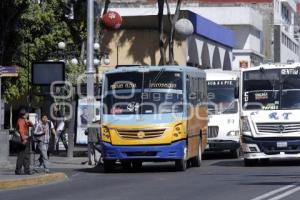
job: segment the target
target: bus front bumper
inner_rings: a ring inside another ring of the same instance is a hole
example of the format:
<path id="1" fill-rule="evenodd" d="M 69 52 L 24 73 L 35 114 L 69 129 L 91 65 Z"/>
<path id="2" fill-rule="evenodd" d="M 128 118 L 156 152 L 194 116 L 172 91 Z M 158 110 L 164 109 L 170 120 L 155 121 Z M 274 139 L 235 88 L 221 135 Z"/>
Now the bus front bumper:
<path id="1" fill-rule="evenodd" d="M 254 159 L 275 158 L 300 158 L 300 138 L 258 138 L 248 137 L 243 136 L 242 139 L 242 146 L 244 154 L 244 158 L 249 159 Z"/>
<path id="2" fill-rule="evenodd" d="M 186 145 L 185 141 L 183 140 L 181 141 L 175 142 L 168 145 L 164 145 L 138 146 L 118 146 L 112 145 L 108 143 L 103 142 L 102 144 L 104 152 L 104 159 L 107 160 L 126 160 L 131 159 L 155 161 L 158 160 L 173 160 L 180 159 L 184 157 L 184 149 Z"/>
<path id="3" fill-rule="evenodd" d="M 206 151 L 224 151 L 228 150 L 231 151 L 236 150 L 240 147 L 240 143 L 236 141 L 230 140 L 208 140 L 208 142 L 207 146 Z"/>

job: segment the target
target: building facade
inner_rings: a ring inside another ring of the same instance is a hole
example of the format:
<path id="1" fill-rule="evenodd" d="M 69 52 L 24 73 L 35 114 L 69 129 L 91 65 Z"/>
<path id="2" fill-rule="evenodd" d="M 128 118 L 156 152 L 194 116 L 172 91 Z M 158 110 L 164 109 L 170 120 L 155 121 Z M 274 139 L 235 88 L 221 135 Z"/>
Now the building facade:
<path id="1" fill-rule="evenodd" d="M 286 63 L 290 61 L 299 61 L 299 42 L 295 34 L 295 29 L 296 25 L 294 20 L 296 12 L 296 4 L 295 0 L 223 0 L 225 1 L 217 0 L 200 0 L 199 5 L 206 7 L 212 7 L 216 6 L 221 7 L 233 6 L 246 7 L 250 7 L 254 9 L 261 14 L 263 18 L 262 21 L 263 25 L 262 36 L 262 46 L 263 50 L 262 53 L 264 56 L 264 62 L 275 62 Z"/>
<path id="2" fill-rule="evenodd" d="M 113 67 L 117 65 L 159 65 L 161 62 L 160 57 L 157 12 L 157 8 L 152 9 L 142 8 L 112 8 L 112 10 L 118 11 L 123 18 L 123 23 L 121 29 L 115 31 L 111 31 L 105 34 L 103 46 L 106 46 L 109 50 L 111 63 L 109 67 Z M 233 70 L 232 62 L 233 56 L 232 51 L 235 41 L 234 32 L 231 30 L 215 23 L 190 11 L 184 11 L 180 13 L 189 19 L 193 24 L 194 30 L 194 34 L 183 40 L 179 38 L 175 39 L 174 54 L 175 62 L 180 65 L 187 65 L 196 66 L 203 69 L 216 68 L 227 70 Z M 168 27 L 168 19 L 164 18 L 165 30 L 165 39 L 167 39 L 170 27 Z M 165 46 L 166 51 L 166 55 L 168 55 L 168 46 Z M 202 27 L 208 27 L 205 29 Z"/>
<path id="3" fill-rule="evenodd" d="M 295 33 L 298 25 L 294 20 L 297 10 L 295 0 L 192 0 L 188 1 L 183 1 L 182 10 L 187 9 L 213 21 L 234 30 L 236 37 L 236 43 L 233 52 L 233 67 L 246 65 L 253 66 L 260 64 L 262 62 L 278 62 L 285 63 L 291 60 L 295 61 L 299 61 L 299 42 Z M 127 0 L 123 1 L 113 1 L 112 7 L 119 8 L 147 8 L 149 11 L 137 11 L 140 12 L 153 12 L 157 6 L 157 1 L 153 0 Z M 176 0 L 170 1 L 174 11 Z"/>

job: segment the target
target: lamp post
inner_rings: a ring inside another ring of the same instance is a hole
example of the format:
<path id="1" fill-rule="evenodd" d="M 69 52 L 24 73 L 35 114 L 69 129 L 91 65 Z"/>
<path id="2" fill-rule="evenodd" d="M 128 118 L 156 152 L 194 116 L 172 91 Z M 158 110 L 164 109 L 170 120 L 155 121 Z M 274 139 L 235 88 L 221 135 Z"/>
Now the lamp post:
<path id="1" fill-rule="evenodd" d="M 91 102 L 93 105 L 94 99 L 94 74 L 95 74 L 93 62 L 94 60 L 94 10 L 94 0 L 87 0 L 87 64 L 86 68 L 87 84 L 87 94 L 88 102 Z M 91 124 L 93 117 L 93 106 L 89 106 L 88 113 L 88 123 Z M 100 44 L 99 47 L 100 49 Z"/>
<path id="2" fill-rule="evenodd" d="M 77 60 L 76 55 L 79 53 L 70 49 L 72 48 L 66 48 L 67 46 L 65 42 L 62 41 L 57 44 L 58 49 L 54 55 L 52 55 L 55 59 L 62 60 L 66 63 L 70 63 L 73 65 L 78 65 L 79 63 L 78 58 Z M 75 124 L 76 124 L 75 121 L 76 121 L 74 117 L 72 117 L 70 121 L 68 135 L 68 144 L 67 155 L 70 159 L 71 158 L 73 157 L 74 147 L 74 142 Z M 77 106 L 75 106 L 76 104 L 74 98 L 70 98 L 71 106 L 74 109 L 71 109 L 72 113 L 69 113 L 73 116 L 75 116 L 74 108 Z M 73 87 L 69 88 L 73 91 Z M 62 102 L 62 105 L 64 105 L 64 102 Z M 72 94 L 73 94 L 73 92 L 69 92 Z M 62 100 L 65 101 L 66 99 Z"/>
<path id="3" fill-rule="evenodd" d="M 66 45 L 65 42 L 62 41 L 58 43 L 58 49 L 62 52 L 57 52 L 55 56 L 56 57 L 58 57 L 58 59 L 62 59 L 64 62 L 68 62 L 69 59 L 72 65 L 77 65 L 79 62 L 77 58 L 73 56 L 77 54 L 77 52 L 76 51 L 64 50 L 66 49 Z"/>

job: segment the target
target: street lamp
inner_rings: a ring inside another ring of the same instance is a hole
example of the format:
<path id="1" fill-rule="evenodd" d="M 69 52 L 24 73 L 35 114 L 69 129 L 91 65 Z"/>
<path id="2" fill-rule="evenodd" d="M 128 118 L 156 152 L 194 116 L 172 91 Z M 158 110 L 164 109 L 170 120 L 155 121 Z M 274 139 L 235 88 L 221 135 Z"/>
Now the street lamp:
<path id="1" fill-rule="evenodd" d="M 62 41 L 58 43 L 58 48 L 62 50 L 65 49 L 66 45 L 64 41 L 63 43 Z"/>
<path id="2" fill-rule="evenodd" d="M 110 60 L 108 54 L 106 50 L 103 51 L 105 52 L 100 52 L 100 44 L 98 43 L 94 43 L 93 46 L 94 50 L 94 54 L 93 58 L 94 56 L 93 63 L 94 67 L 97 66 L 98 66 L 102 63 L 106 65 L 109 65 L 110 64 Z M 83 64 L 86 65 L 87 65 L 87 61 L 88 60 L 84 59 Z"/>
<path id="3" fill-rule="evenodd" d="M 94 58 L 93 61 L 94 66 L 96 66 L 100 65 L 101 62 L 102 61 L 96 58 Z M 86 59 L 83 61 L 84 65 L 88 64 L 87 63 L 87 60 Z"/>
<path id="4" fill-rule="evenodd" d="M 71 60 L 71 64 L 74 65 L 78 65 L 79 62 L 78 61 L 76 58 L 72 58 Z"/>
<path id="5" fill-rule="evenodd" d="M 79 62 L 77 58 L 75 57 L 79 54 L 78 51 L 70 50 L 72 48 L 66 48 L 67 45 L 66 44 L 64 41 L 62 41 L 57 44 L 57 48 L 56 52 L 54 52 L 50 53 L 48 57 L 48 61 L 53 61 L 58 60 L 64 62 L 68 62 L 69 59 L 72 65 L 78 65 Z"/>
<path id="6" fill-rule="evenodd" d="M 98 43 L 94 43 L 94 50 L 98 51 L 100 48 L 100 44 Z"/>
<path id="7" fill-rule="evenodd" d="M 110 64 L 110 60 L 107 54 L 106 53 L 104 60 L 103 61 L 105 65 L 109 65 Z"/>

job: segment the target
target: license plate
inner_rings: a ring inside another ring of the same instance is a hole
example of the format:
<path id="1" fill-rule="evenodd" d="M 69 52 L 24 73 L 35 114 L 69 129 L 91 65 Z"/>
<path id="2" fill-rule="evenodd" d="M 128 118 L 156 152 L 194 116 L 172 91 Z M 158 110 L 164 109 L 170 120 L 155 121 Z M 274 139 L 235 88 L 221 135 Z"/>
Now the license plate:
<path id="1" fill-rule="evenodd" d="M 288 142 L 277 142 L 277 147 L 280 148 L 284 148 L 288 146 L 287 143 Z"/>

